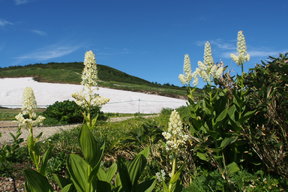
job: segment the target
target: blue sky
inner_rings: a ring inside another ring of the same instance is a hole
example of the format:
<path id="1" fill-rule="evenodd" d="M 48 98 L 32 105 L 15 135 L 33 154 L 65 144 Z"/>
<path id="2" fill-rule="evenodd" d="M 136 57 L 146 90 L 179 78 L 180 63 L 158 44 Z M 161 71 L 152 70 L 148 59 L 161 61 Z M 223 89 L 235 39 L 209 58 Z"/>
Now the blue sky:
<path id="1" fill-rule="evenodd" d="M 276 56 L 281 52 L 288 52 L 288 29 L 287 25 L 288 15 L 288 0 L 207 0 L 203 1 L 189 0 L 47 0 L 0 0 L 0 67 L 38 63 L 83 61 L 85 51 L 92 50 L 96 55 L 97 63 L 107 65 L 147 80 L 162 83 L 170 83 L 181 85 L 178 79 L 178 74 L 182 73 L 184 54 L 190 54 L 193 70 L 196 66 L 198 61 L 203 59 L 203 50 L 205 41 L 210 41 L 212 46 L 214 61 L 223 61 L 232 71 L 237 72 L 241 70 L 229 59 L 229 54 L 236 51 L 237 32 L 243 29 L 251 59 L 245 66 L 245 71 L 264 60 L 270 55 Z"/>

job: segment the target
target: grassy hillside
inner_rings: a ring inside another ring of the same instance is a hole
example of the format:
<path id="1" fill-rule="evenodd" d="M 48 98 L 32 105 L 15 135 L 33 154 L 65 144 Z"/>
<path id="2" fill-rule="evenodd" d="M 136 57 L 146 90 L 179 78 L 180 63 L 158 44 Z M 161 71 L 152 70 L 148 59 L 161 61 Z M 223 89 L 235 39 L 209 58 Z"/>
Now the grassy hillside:
<path id="1" fill-rule="evenodd" d="M 84 66 L 82 62 L 75 62 L 73 63 L 59 63 L 37 64 L 22 66 L 17 66 L 4 68 L 0 68 L 0 78 L 11 77 L 34 77 L 34 79 L 40 82 L 63 83 L 76 84 L 80 84 L 81 80 L 81 74 Z M 186 94 L 186 90 L 180 87 L 168 85 L 162 85 L 150 82 L 145 80 L 128 74 L 113 68 L 103 65 L 97 64 L 98 70 L 99 86 L 118 89 L 127 90 L 150 93 L 168 96 L 177 97 L 184 97 Z"/>

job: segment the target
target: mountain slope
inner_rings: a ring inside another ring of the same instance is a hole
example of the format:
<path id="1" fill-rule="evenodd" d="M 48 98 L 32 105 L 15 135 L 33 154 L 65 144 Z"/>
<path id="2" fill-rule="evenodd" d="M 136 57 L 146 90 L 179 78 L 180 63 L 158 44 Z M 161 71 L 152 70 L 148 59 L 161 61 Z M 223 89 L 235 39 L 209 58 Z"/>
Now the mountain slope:
<path id="1" fill-rule="evenodd" d="M 38 64 L 34 64 L 23 66 L 16 66 L 4 68 L 0 68 L 0 78 L 15 77 L 34 77 L 34 79 L 40 82 L 61 83 L 76 84 L 80 84 L 81 80 L 81 74 L 84 66 L 82 62 L 73 62 L 69 63 L 58 63 Z M 99 86 L 132 91 L 144 92 L 149 93 L 162 95 L 181 98 L 185 97 L 186 93 L 185 89 L 180 87 L 169 85 L 162 85 L 155 83 L 150 82 L 146 80 L 130 75 L 121 71 L 105 65 L 97 64 L 99 82 Z"/>

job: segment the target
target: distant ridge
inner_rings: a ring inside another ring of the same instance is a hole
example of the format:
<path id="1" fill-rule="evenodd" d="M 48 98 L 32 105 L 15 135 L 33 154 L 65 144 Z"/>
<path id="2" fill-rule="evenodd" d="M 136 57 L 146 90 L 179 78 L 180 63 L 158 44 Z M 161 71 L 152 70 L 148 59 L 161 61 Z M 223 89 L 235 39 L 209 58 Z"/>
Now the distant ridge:
<path id="1" fill-rule="evenodd" d="M 31 64 L 23 66 L 14 66 L 10 67 L 0 68 L 0 78 L 17 77 L 33 77 L 37 81 L 41 82 L 60 83 L 76 84 L 80 84 L 81 80 L 81 75 L 84 67 L 83 62 L 76 62 L 58 63 L 53 62 L 45 64 Z M 111 67 L 105 65 L 97 64 L 99 82 L 99 86 L 117 89 L 135 91 L 161 95 L 180 98 L 184 98 L 186 94 L 185 88 L 167 84 L 162 85 L 157 83 L 153 83 L 138 77 L 133 76 L 121 71 Z"/>

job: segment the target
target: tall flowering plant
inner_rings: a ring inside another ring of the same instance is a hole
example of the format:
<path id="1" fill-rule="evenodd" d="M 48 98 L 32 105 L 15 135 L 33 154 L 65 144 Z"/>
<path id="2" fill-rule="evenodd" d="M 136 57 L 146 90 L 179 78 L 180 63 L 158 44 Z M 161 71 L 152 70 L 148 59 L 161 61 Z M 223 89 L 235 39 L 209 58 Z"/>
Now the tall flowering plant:
<path id="1" fill-rule="evenodd" d="M 162 133 L 166 141 L 165 145 L 165 149 L 168 154 L 169 154 L 169 158 L 171 167 L 171 171 L 169 174 L 170 179 L 168 185 L 166 185 L 165 181 L 165 177 L 166 173 L 162 169 L 161 172 L 157 173 L 156 176 L 158 180 L 163 182 L 163 190 L 166 192 L 174 192 L 179 184 L 179 180 L 181 172 L 181 167 L 177 172 L 177 160 L 181 155 L 183 150 L 186 146 L 186 142 L 188 141 L 189 137 L 189 135 L 185 133 L 181 119 L 177 111 L 175 109 L 171 114 L 169 120 L 168 126 L 168 130 L 167 131 Z"/>
<path id="2" fill-rule="evenodd" d="M 28 152 L 30 157 L 32 161 L 35 166 L 36 170 L 42 174 L 45 174 L 46 165 L 48 160 L 51 149 L 47 150 L 45 154 L 42 157 L 37 147 L 37 143 L 41 135 L 34 137 L 33 132 L 33 128 L 36 126 L 41 125 L 45 118 L 46 117 L 40 116 L 42 115 L 37 116 L 35 112 L 36 107 L 37 109 L 37 104 L 34 93 L 32 88 L 28 87 L 24 89 L 23 96 L 23 104 L 21 110 L 21 112 L 16 116 L 15 117 L 18 122 L 19 127 L 21 128 L 25 128 L 29 130 L 29 134 L 27 138 L 27 142 Z"/>
<path id="3" fill-rule="evenodd" d="M 222 62 L 219 63 L 221 64 L 215 64 L 213 59 L 212 54 L 211 44 L 207 41 L 205 44 L 204 53 L 204 61 L 198 61 L 198 73 L 199 75 L 207 84 L 211 84 L 212 83 L 214 79 L 220 79 L 225 69 Z"/>
<path id="4" fill-rule="evenodd" d="M 230 54 L 231 59 L 238 65 L 241 66 L 242 74 L 244 70 L 243 64 L 248 61 L 250 60 L 250 56 L 247 52 L 246 41 L 244 36 L 243 31 L 239 31 L 238 33 L 237 42 L 237 55 L 233 54 Z"/>
<path id="5" fill-rule="evenodd" d="M 83 85 L 83 87 L 81 91 L 77 93 L 74 93 L 72 96 L 75 100 L 76 103 L 84 109 L 83 113 L 84 119 L 88 127 L 91 128 L 95 127 L 97 119 L 97 116 L 93 118 L 91 116 L 91 112 L 93 107 L 100 107 L 110 101 L 108 100 L 110 99 L 100 96 L 98 96 L 100 95 L 94 92 L 98 90 L 97 83 L 98 78 L 97 75 L 97 68 L 95 56 L 93 52 L 88 50 L 85 54 L 84 63 L 84 67 L 81 78 L 82 78 L 81 85 Z"/>

